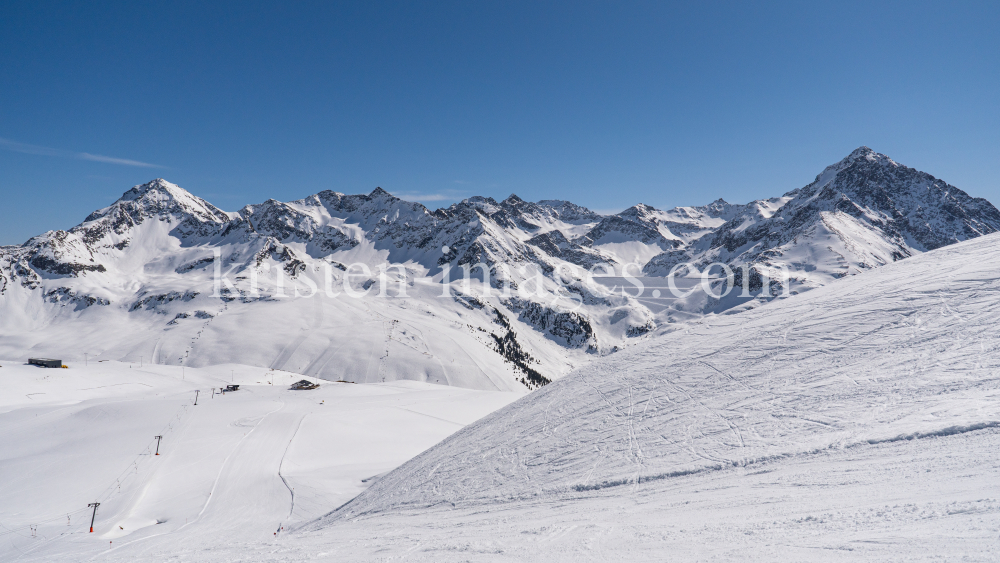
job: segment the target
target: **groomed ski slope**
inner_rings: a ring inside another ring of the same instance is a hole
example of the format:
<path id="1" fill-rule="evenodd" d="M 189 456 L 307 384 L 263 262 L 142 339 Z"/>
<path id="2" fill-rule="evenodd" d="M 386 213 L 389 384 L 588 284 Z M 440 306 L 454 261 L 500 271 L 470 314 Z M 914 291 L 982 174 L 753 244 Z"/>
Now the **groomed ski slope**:
<path id="1" fill-rule="evenodd" d="M 205 550 L 222 544 L 257 550 L 261 541 L 276 541 L 281 528 L 309 521 L 348 501 L 378 477 L 470 422 L 520 396 L 512 393 L 484 392 L 413 382 L 362 385 L 326 382 L 312 391 L 290 391 L 288 386 L 302 375 L 232 364 L 199 369 L 108 362 L 70 363 L 68 369 L 47 369 L 24 365 L 22 361 L 0 361 L 3 393 L 0 397 L 0 561 L 154 560 L 171 557 L 181 549 Z M 92 502 L 99 502 L 94 533 L 88 533 Z M 229 383 L 241 384 L 241 390 L 220 395 L 212 392 Z M 163 437 L 156 456 L 156 434 Z"/>
<path id="2" fill-rule="evenodd" d="M 738 315 L 711 317 L 639 347 L 603 359 L 475 423 L 381 479 L 356 499 L 287 540 L 289 560 L 317 551 L 335 552 L 348 561 L 406 556 L 407 560 L 662 560 L 673 555 L 681 559 L 890 560 L 943 559 L 996 560 L 1000 555 L 1000 294 L 1000 237 L 994 235 L 930 252 Z"/>

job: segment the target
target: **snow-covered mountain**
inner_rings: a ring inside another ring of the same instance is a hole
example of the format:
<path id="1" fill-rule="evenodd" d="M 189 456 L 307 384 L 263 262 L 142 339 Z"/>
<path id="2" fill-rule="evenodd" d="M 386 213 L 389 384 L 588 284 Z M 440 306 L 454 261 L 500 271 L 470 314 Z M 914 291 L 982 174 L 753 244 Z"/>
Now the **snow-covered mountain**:
<path id="1" fill-rule="evenodd" d="M 582 280 L 568 269 L 573 264 L 614 260 L 595 250 L 567 242 L 597 222 L 598 215 L 568 202 L 527 203 L 514 196 L 501 202 L 476 197 L 435 212 L 377 189 L 364 196 L 325 191 L 295 202 L 268 201 L 228 213 L 162 179 L 135 187 L 73 229 L 46 233 L 0 253 L 0 329 L 5 335 L 0 345 L 9 356 L 29 354 L 75 357 L 144 359 L 154 363 L 207 365 L 234 360 L 329 378 L 356 381 L 412 379 L 486 389 L 535 388 L 598 355 L 612 352 L 653 328 L 653 315 L 629 296 L 587 293 Z"/>
<path id="2" fill-rule="evenodd" d="M 809 185 L 789 192 L 782 196 L 728 209 L 727 221 L 707 236 L 677 251 L 665 252 L 652 258 L 643 269 L 649 275 L 665 275 L 678 264 L 692 262 L 702 267 L 713 262 L 722 262 L 734 267 L 744 264 L 759 264 L 763 268 L 787 267 L 793 286 L 815 287 L 839 278 L 930 250 L 1000 230 L 1000 211 L 984 199 L 971 197 L 961 190 L 930 175 L 902 165 L 866 147 L 860 147 L 840 162 L 828 167 Z"/>
<path id="3" fill-rule="evenodd" d="M 227 363 L 267 366 L 324 378 L 363 381 L 411 379 L 483 389 L 536 388 L 592 360 L 632 345 L 681 310 L 689 317 L 746 304 L 746 299 L 715 300 L 699 290 L 684 299 L 639 294 L 636 286 L 594 283 L 586 273 L 663 277 L 681 263 L 687 276 L 715 261 L 733 266 L 742 285 L 741 264 L 772 274 L 787 268 L 792 291 L 809 289 L 853 273 L 1000 229 L 1000 212 L 987 202 L 863 147 L 821 173 L 813 183 L 776 198 L 737 205 L 718 200 L 705 206 L 660 210 L 641 204 L 606 217 L 567 201 L 526 202 L 514 194 L 502 201 L 476 196 L 437 211 L 398 198 L 381 189 L 357 196 L 325 191 L 294 202 L 265 201 L 229 213 L 162 179 L 135 187 L 70 230 L 48 232 L 17 246 L 0 247 L 0 354 L 106 358 L 199 366 Z M 779 288 L 761 290 L 760 276 L 751 268 L 749 289 L 760 294 L 751 304 L 768 301 Z"/>

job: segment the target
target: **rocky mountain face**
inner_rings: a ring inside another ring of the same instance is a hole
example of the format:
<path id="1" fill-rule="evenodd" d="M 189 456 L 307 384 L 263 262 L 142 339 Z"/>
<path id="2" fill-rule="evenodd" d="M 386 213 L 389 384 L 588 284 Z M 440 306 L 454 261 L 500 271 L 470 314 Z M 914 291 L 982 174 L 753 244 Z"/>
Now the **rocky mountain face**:
<path id="1" fill-rule="evenodd" d="M 702 268 L 714 261 L 736 268 L 750 263 L 775 272 L 784 267 L 791 277 L 791 285 L 802 288 L 815 287 L 835 279 L 943 246 L 1000 230 L 1000 212 L 985 199 L 971 197 L 961 190 L 928 174 L 902 165 L 866 147 L 861 147 L 836 164 L 826 168 L 811 184 L 776 198 L 752 202 L 736 211 L 729 220 L 708 235 L 677 252 L 665 252 L 651 259 L 643 269 L 649 275 L 665 275 L 677 265 L 690 262 Z"/>
<path id="2" fill-rule="evenodd" d="M 761 291 L 760 272 L 797 292 L 873 267 L 1000 229 L 1000 212 L 989 203 L 863 146 L 821 173 L 813 183 L 779 197 L 739 205 L 717 200 L 705 206 L 660 210 L 641 204 L 607 217 L 567 201 L 476 197 L 436 210 L 397 198 L 379 188 L 368 194 L 348 195 L 328 190 L 294 202 L 265 201 L 228 213 L 162 179 L 135 187 L 70 230 L 45 233 L 20 245 L 0 248 L 0 354 L 58 353 L 59 331 L 88 331 L 90 357 L 147 357 L 159 362 L 198 365 L 235 362 L 353 381 L 412 379 L 483 388 L 537 387 L 598 356 L 612 353 L 673 319 L 671 311 L 697 315 L 743 305 L 705 295 L 676 299 L 594 282 L 587 270 L 623 275 L 624 266 L 653 279 L 675 272 L 689 276 L 715 262 L 736 269 L 735 284 L 744 286 L 741 271 L 749 272 L 749 289 Z M 753 303 L 768 301 L 780 288 L 768 287 Z M 787 283 L 775 274 L 788 271 Z"/>
<path id="3" fill-rule="evenodd" d="M 534 388 L 594 357 L 613 352 L 654 327 L 652 314 L 629 296 L 588 294 L 580 276 L 559 277 L 569 263 L 589 264 L 614 258 L 568 241 L 600 220 L 593 212 L 565 201 L 530 203 L 513 196 L 501 202 L 477 197 L 434 211 L 378 190 L 356 196 L 327 191 L 293 202 L 268 201 L 228 213 L 162 179 L 129 189 L 115 204 L 94 213 L 74 229 L 46 233 L 0 252 L 0 331 L 13 336 L 0 344 L 0 354 L 22 355 L 26 351 L 65 356 L 53 334 L 62 331 L 92 333 L 89 357 L 145 357 L 146 361 L 203 365 L 225 361 L 285 369 L 318 376 L 355 381 L 414 379 L 483 388 Z"/>

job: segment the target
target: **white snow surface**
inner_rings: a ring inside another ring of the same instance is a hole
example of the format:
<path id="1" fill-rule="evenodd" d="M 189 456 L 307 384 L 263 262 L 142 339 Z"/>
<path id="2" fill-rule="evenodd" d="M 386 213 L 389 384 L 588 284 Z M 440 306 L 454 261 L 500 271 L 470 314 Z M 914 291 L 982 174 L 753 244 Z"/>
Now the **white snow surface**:
<path id="1" fill-rule="evenodd" d="M 3 445 L 1 523 L 10 529 L 1 559 L 25 561 L 533 561 L 788 560 L 833 561 L 996 560 L 1000 552 L 1000 365 L 1000 235 L 991 235 L 901 261 L 742 313 L 707 317 L 585 367 L 458 430 L 479 415 L 510 401 L 511 395 L 413 383 L 370 385 L 324 383 L 318 392 L 294 393 L 259 381 L 270 371 L 236 368 L 247 389 L 190 405 L 191 388 L 224 382 L 230 366 L 200 369 L 197 382 L 178 381 L 175 367 L 54 370 L 4 364 Z M 94 535 L 80 527 L 84 503 L 105 498 Z M 449 437 L 365 487 L 361 476 L 375 476 L 449 433 Z M 165 435 L 163 457 L 142 456 L 156 432 Z M 139 470 L 116 493 L 115 480 L 136 458 Z M 25 527 L 39 521 L 36 538 Z M 278 372 L 288 383 L 299 376 Z"/>
<path id="2" fill-rule="evenodd" d="M 427 560 L 610 560 L 655 559 L 672 554 L 682 559 L 904 560 L 967 557 L 971 560 L 995 560 L 1000 544 L 1000 360 L 1000 236 L 991 235 L 902 261 L 740 314 L 708 318 L 588 366 L 475 423 L 386 476 L 347 505 L 303 530 L 298 553 L 333 548 L 361 559 L 363 553 L 402 556 L 410 548 Z M 460 525 L 457 538 L 444 531 Z"/>
<path id="3" fill-rule="evenodd" d="M 69 363 L 69 369 L 48 369 L 0 360 L 3 391 L 0 402 L 0 561 L 155 560 L 186 545 L 208 547 L 276 539 L 275 532 L 313 519 L 348 501 L 381 475 L 470 422 L 520 396 L 516 393 L 486 392 L 409 381 L 364 385 L 320 381 L 318 390 L 290 391 L 288 385 L 303 378 L 298 374 L 239 365 L 220 365 L 204 369 L 108 362 Z M 89 532 L 92 502 L 99 502 L 93 534 Z M 220 387 L 233 383 L 242 385 L 238 391 L 219 394 Z M 157 452 L 156 434 L 163 437 Z"/>

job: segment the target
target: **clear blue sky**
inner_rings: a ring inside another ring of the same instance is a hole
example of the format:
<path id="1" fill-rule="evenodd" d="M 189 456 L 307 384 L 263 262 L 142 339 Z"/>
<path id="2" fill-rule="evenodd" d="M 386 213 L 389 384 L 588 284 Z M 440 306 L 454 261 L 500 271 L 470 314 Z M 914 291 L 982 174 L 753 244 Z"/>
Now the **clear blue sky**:
<path id="1" fill-rule="evenodd" d="M 718 197 L 740 203 L 797 188 L 862 144 L 1000 204 L 1000 4 L 993 2 L 797 2 L 766 4 L 751 2 L 469 2 L 254 3 L 250 2 L 3 2 L 0 17 L 0 244 L 13 244 L 50 229 L 69 228 L 134 185 L 161 176 L 230 211 L 271 197 L 290 201 L 327 188 L 353 194 L 379 187 L 435 207 L 476 194 L 502 198 L 513 192 L 527 199 L 569 199 L 598 210 L 619 210 L 639 202 L 665 207 L 706 203 Z"/>

